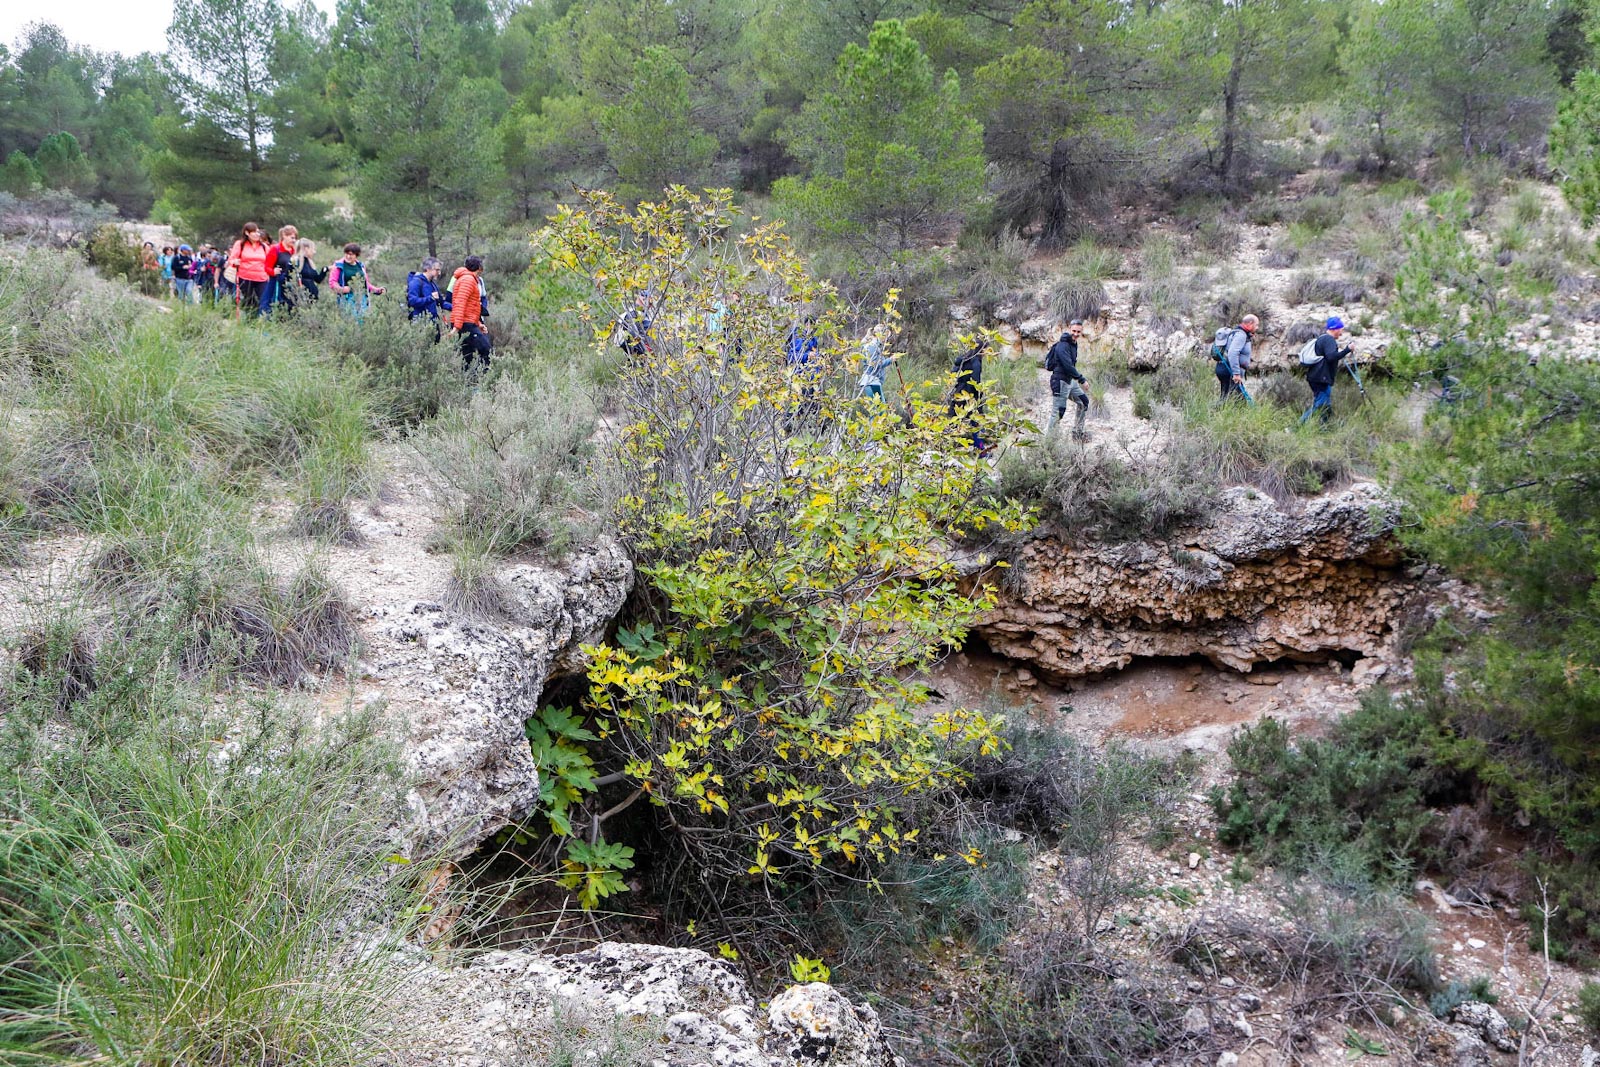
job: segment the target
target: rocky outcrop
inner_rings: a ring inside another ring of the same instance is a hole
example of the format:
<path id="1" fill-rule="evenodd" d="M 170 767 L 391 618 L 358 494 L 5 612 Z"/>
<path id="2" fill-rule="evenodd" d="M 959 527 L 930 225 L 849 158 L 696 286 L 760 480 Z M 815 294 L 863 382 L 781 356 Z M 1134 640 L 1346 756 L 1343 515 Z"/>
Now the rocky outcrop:
<path id="1" fill-rule="evenodd" d="M 397 1063 L 489 1067 L 539 1067 L 555 1060 L 556 1049 L 569 1054 L 572 1062 L 634 1062 L 671 1067 L 904 1067 L 888 1044 L 875 1012 L 867 1004 L 854 1004 L 831 987 L 817 983 L 791 987 L 761 1007 L 731 964 L 696 950 L 606 942 L 573 955 L 550 956 L 521 952 L 490 952 L 465 968 L 436 967 L 420 949 L 408 948 L 399 962 L 408 972 L 393 1001 L 399 1006 L 393 1024 L 408 1051 Z M 605 1058 L 620 1045 L 633 1047 L 632 1056 Z"/>
<path id="2" fill-rule="evenodd" d="M 1359 484 L 1345 491 L 1315 499 L 1296 512 L 1285 511 L 1264 495 L 1244 488 L 1227 489 L 1222 519 L 1165 543 L 1070 544 L 1049 536 L 1027 543 L 996 585 L 998 603 L 974 629 L 995 652 L 1059 679 L 1115 670 L 1140 657 L 1205 657 L 1218 665 L 1248 672 L 1258 662 L 1343 653 L 1385 658 L 1417 584 L 1392 533 L 1397 517 L 1396 503 L 1373 484 Z"/>
<path id="3" fill-rule="evenodd" d="M 391 688 L 408 694 L 399 714 L 407 738 L 405 753 L 415 785 L 409 797 L 414 823 L 407 835 L 415 853 L 456 858 L 473 850 L 482 840 L 531 812 L 539 794 L 539 778 L 523 731 L 551 675 L 581 670 L 580 645 L 599 640 L 631 590 L 633 568 L 619 545 L 607 540 L 573 555 L 557 567 L 513 565 L 498 572 L 500 618 L 489 622 L 426 600 L 372 608 L 369 653 L 379 660 L 370 670 L 398 683 Z"/>

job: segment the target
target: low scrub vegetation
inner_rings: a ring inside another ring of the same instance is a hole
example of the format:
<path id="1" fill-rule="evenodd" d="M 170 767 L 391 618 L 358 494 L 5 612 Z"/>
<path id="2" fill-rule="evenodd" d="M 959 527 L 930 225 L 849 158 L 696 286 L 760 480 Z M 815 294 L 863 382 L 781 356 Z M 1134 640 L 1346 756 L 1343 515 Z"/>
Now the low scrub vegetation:
<path id="1" fill-rule="evenodd" d="M 405 936 L 407 880 L 391 878 L 385 824 L 401 789 L 391 746 L 377 721 L 354 712 L 312 729 L 302 715 L 271 697 L 218 702 L 178 673 L 186 641 L 184 620 L 166 611 L 135 632 L 102 643 L 91 666 L 77 651 L 77 629 L 66 619 L 41 627 L 18 671 L 0 684 L 0 899 L 7 901 L 0 923 L 0 1042 L 9 1063 L 42 1065 L 107 1055 L 133 1062 L 359 1062 L 376 1051 L 373 1021 L 386 1015 L 394 984 L 381 950 L 362 954 L 348 942 L 353 932 L 365 929 L 375 949 Z"/>

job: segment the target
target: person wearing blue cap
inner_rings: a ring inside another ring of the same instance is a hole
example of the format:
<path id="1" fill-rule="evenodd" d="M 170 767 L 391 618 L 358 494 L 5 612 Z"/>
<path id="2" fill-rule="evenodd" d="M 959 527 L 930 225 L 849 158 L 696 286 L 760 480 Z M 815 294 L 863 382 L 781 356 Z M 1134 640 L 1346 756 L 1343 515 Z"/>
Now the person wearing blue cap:
<path id="1" fill-rule="evenodd" d="M 1350 347 L 1341 348 L 1338 343 L 1345 326 L 1339 316 L 1327 318 L 1325 332 L 1315 341 L 1314 352 L 1319 359 L 1308 368 L 1307 383 L 1313 391 L 1313 403 L 1298 420 L 1303 424 L 1310 420 L 1313 414 L 1320 412 L 1320 420 L 1325 424 L 1332 416 L 1331 398 L 1334 382 L 1342 359 L 1353 351 Z"/>
<path id="2" fill-rule="evenodd" d="M 171 264 L 175 294 L 180 303 L 197 303 L 195 278 L 197 267 L 192 248 L 187 244 L 181 244 L 172 259 Z"/>

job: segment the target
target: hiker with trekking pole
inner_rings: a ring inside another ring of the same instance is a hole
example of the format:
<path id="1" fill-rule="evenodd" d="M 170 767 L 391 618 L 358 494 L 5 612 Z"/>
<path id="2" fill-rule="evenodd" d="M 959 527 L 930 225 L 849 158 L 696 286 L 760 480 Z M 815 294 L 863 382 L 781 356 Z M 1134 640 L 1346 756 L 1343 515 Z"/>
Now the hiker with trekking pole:
<path id="1" fill-rule="evenodd" d="M 1340 348 L 1339 341 L 1345 327 L 1341 317 L 1333 316 L 1326 320 L 1325 332 L 1304 348 L 1300 355 L 1300 363 L 1308 368 L 1307 383 L 1313 393 L 1313 403 L 1301 416 L 1299 423 L 1304 424 L 1310 420 L 1313 414 L 1318 413 L 1321 423 L 1325 425 L 1332 417 L 1332 391 L 1341 361 L 1354 350 L 1348 346 Z M 1364 398 L 1366 392 L 1352 366 L 1350 370 Z"/>
<path id="2" fill-rule="evenodd" d="M 1244 385 L 1244 377 L 1251 365 L 1253 336 L 1259 326 L 1259 318 L 1252 313 L 1241 318 L 1238 326 L 1221 328 L 1216 331 L 1210 353 L 1215 363 L 1214 370 L 1219 383 L 1220 399 L 1224 401 L 1236 392 L 1250 403 L 1254 402 Z"/>
<path id="3" fill-rule="evenodd" d="M 255 317 L 270 310 L 269 284 L 273 277 L 273 265 L 269 246 L 266 242 L 264 232 L 255 222 L 247 222 L 242 228 L 240 236 L 228 252 L 227 269 L 233 272 L 235 279 L 233 290 L 236 318 L 244 314 Z"/>

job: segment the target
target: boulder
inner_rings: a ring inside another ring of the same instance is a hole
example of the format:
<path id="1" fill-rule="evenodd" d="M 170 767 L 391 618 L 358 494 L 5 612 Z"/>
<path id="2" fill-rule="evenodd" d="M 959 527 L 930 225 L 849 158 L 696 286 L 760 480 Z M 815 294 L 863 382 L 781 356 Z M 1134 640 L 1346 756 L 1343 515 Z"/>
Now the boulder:
<path id="1" fill-rule="evenodd" d="M 382 674 L 399 681 L 391 689 L 403 696 L 397 712 L 406 739 L 405 756 L 415 785 L 408 798 L 413 819 L 405 834 L 413 853 L 456 859 L 471 852 L 486 838 L 531 812 L 539 794 L 539 778 L 524 734 L 524 723 L 535 712 L 550 677 L 582 671 L 581 645 L 599 640 L 631 590 L 632 565 L 619 545 L 609 539 L 575 553 L 558 566 L 512 565 L 495 575 L 502 589 L 501 616 L 492 621 L 467 615 L 436 602 L 418 601 L 375 608 L 370 633 L 385 656 Z"/>

